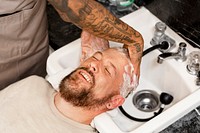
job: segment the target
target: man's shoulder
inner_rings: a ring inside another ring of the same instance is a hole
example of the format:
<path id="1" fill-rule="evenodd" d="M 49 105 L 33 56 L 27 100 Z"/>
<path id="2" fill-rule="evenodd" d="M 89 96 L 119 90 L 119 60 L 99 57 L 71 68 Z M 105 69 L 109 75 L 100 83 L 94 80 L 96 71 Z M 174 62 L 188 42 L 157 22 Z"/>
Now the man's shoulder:
<path id="1" fill-rule="evenodd" d="M 5 97 L 10 97 L 10 101 L 12 99 L 18 99 L 15 97 L 21 97 L 23 100 L 23 97 L 31 97 L 37 95 L 37 96 L 42 95 L 42 96 L 47 94 L 46 93 L 51 89 L 51 87 L 50 85 L 44 78 L 37 76 L 34 75 L 23 79 L 12 84 L 0 91 L 0 101 L 2 101 L 7 98 Z"/>
<path id="2" fill-rule="evenodd" d="M 32 76 L 27 77 L 15 83 L 17 84 L 30 85 L 31 86 L 32 85 L 33 86 L 39 84 L 47 84 L 48 83 L 47 80 L 42 77 L 36 75 L 32 75 Z"/>
<path id="3" fill-rule="evenodd" d="M 48 81 L 42 77 L 35 75 L 31 76 L 25 78 L 10 85 L 6 88 L 4 89 L 6 90 L 10 88 L 11 90 L 11 88 L 15 88 L 22 89 L 23 87 L 23 89 L 27 88 L 25 89 L 33 88 L 37 89 L 47 87 L 51 87 Z"/>
<path id="4" fill-rule="evenodd" d="M 30 80 L 34 82 L 35 81 L 41 81 L 39 82 L 44 81 L 46 81 L 44 78 L 36 75 L 32 75 L 32 76 L 27 77 L 21 80 L 24 81 L 30 81 Z"/>
<path id="5" fill-rule="evenodd" d="M 39 86 L 39 88 L 47 86 L 45 87 L 51 87 L 50 83 L 44 78 L 36 75 L 31 75 L 33 76 L 30 76 L 20 81 L 20 83 L 21 81 L 23 85 L 26 86 L 34 87 L 38 88 Z"/>

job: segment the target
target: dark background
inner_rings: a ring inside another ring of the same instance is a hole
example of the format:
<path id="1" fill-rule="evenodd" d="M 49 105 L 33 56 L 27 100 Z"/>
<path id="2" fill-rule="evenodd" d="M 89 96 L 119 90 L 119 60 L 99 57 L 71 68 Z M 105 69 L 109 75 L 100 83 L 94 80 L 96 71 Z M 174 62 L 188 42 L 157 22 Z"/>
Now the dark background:
<path id="1" fill-rule="evenodd" d="M 136 1 L 139 6 L 143 5 L 148 9 L 156 16 L 164 22 L 171 28 L 175 31 L 187 41 L 192 45 L 195 46 L 195 44 L 199 46 L 200 48 L 200 0 L 147 0 L 143 1 L 139 0 L 136 0 Z"/>

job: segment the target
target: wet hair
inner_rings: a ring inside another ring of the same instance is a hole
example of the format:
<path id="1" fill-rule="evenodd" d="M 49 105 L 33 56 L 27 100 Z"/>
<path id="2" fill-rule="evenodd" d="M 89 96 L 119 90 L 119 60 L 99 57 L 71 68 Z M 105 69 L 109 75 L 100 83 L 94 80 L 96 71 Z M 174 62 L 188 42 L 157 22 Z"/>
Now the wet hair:
<path id="1" fill-rule="evenodd" d="M 123 83 L 120 87 L 120 95 L 125 98 L 136 88 L 138 84 L 137 77 L 136 75 L 132 75 L 132 76 L 131 78 L 130 74 L 127 73 L 129 73 L 133 74 L 134 68 L 131 62 L 129 54 L 127 49 L 120 47 L 115 47 L 117 48 L 113 48 L 117 50 L 127 58 L 129 63 L 126 67 L 125 65 L 125 72 L 123 75 L 124 82 Z M 132 68 L 130 70 L 126 69 L 128 67 Z"/>

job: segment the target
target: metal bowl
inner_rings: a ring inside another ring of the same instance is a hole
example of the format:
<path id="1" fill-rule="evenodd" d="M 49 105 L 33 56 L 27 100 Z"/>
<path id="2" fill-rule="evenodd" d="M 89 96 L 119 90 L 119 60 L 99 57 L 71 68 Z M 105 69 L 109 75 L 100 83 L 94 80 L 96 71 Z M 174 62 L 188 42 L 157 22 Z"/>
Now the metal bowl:
<path id="1" fill-rule="evenodd" d="M 158 109 L 160 105 L 159 94 L 157 92 L 150 90 L 141 90 L 143 91 L 138 91 L 133 97 L 133 103 L 135 107 L 141 111 L 148 112 L 150 112 L 154 111 Z"/>

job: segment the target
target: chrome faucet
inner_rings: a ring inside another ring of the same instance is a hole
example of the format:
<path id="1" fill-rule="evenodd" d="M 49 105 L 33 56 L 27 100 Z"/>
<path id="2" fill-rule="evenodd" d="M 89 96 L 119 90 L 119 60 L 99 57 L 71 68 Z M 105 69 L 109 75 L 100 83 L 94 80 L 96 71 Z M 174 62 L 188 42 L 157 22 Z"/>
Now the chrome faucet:
<path id="1" fill-rule="evenodd" d="M 167 35 L 166 36 L 165 32 L 167 28 L 167 25 L 165 23 L 161 22 L 157 22 L 155 25 L 155 29 L 153 38 L 151 39 L 150 44 L 153 46 L 160 44 L 163 42 L 167 42 L 169 46 L 167 49 L 163 49 L 159 48 L 160 51 L 164 53 L 167 52 L 171 51 L 176 45 L 175 42 L 175 40 L 174 40 Z"/>
<path id="2" fill-rule="evenodd" d="M 161 62 L 162 64 L 164 60 L 169 59 L 176 59 L 178 61 L 183 62 L 187 59 L 186 54 L 186 45 L 187 47 L 186 43 L 182 42 L 179 44 L 179 48 L 178 48 L 177 52 L 172 53 L 174 52 L 169 52 L 163 53 L 158 56 L 157 62 L 161 64 Z"/>

